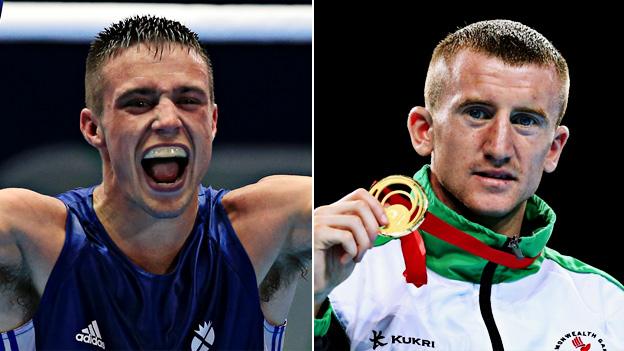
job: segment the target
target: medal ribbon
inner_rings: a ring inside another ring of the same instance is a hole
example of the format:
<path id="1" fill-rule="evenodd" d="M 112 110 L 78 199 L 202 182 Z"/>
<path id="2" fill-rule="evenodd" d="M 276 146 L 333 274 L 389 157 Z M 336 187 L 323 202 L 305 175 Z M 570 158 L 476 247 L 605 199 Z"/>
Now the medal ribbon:
<path id="1" fill-rule="evenodd" d="M 423 239 L 417 229 L 421 229 L 430 234 L 448 243 L 458 247 L 467 252 L 503 266 L 514 269 L 522 269 L 528 267 L 540 256 L 519 258 L 512 254 L 488 246 L 472 236 L 461 231 L 445 222 L 430 212 L 427 212 L 423 223 L 416 229 L 409 234 L 401 237 L 401 246 L 406 268 L 403 274 L 407 282 L 414 284 L 417 288 L 427 283 L 426 264 L 426 251 Z M 391 196 L 388 200 L 388 204 L 400 204 L 407 207 L 412 206 L 406 199 L 400 196 Z"/>

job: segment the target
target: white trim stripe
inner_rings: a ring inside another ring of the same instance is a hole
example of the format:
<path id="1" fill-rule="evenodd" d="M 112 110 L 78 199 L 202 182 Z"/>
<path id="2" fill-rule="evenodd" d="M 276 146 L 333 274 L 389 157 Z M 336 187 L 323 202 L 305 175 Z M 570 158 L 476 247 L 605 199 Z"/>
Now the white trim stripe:
<path id="1" fill-rule="evenodd" d="M 97 337 L 101 339 L 101 334 L 100 336 L 99 328 L 97 324 L 97 321 L 95 320 L 93 320 L 91 325 L 89 326 L 91 327 L 92 324 L 94 330 Z"/>
<path id="2" fill-rule="evenodd" d="M 282 324 L 277 326 L 273 325 L 266 320 L 264 320 L 264 351 L 281 351 L 283 347 L 283 335 L 286 329 L 287 321 Z"/>
<path id="3" fill-rule="evenodd" d="M 35 342 L 34 327 L 32 319 L 23 325 L 15 329 L 4 332 L 0 332 L 0 351 L 21 351 L 19 350 L 28 351 L 35 350 Z"/>
<path id="4" fill-rule="evenodd" d="M 186 4 L 104 3 L 58 3 L 13 2 L 8 1 L 4 3 L 0 25 L 0 40 L 13 41 L 45 41 L 90 42 L 99 31 L 113 23 L 129 16 L 151 14 L 164 17 L 181 22 L 197 33 L 203 42 L 280 42 L 311 43 L 312 35 L 312 5 L 220 5 Z"/>

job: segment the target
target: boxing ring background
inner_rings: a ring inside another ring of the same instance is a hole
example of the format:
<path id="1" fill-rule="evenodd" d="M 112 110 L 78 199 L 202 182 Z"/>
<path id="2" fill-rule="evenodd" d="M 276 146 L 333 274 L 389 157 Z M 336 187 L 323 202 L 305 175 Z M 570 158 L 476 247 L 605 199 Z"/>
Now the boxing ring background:
<path id="1" fill-rule="evenodd" d="M 197 33 L 211 56 L 215 74 L 215 93 L 219 111 L 218 133 L 214 145 L 213 161 L 203 184 L 219 188 L 236 188 L 272 174 L 312 174 L 312 5 L 213 5 L 179 4 L 47 3 L 4 2 L 0 22 L 0 111 L 2 127 L 2 140 L 0 144 L 0 187 L 23 187 L 51 195 L 73 188 L 95 184 L 101 180 L 101 167 L 98 153 L 83 140 L 79 130 L 79 113 L 84 104 L 84 66 L 89 43 L 97 32 L 113 22 L 134 14 L 154 14 L 181 21 Z M 311 349 L 311 272 L 306 280 L 300 280 L 297 293 L 288 321 L 285 350 Z"/>

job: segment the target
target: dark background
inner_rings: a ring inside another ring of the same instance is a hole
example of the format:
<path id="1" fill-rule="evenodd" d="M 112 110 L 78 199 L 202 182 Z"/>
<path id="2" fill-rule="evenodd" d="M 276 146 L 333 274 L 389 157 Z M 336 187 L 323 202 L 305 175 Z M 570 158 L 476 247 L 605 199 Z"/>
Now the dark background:
<path id="1" fill-rule="evenodd" d="M 205 44 L 213 63 L 215 82 L 215 98 L 219 108 L 217 144 L 255 144 L 262 143 L 311 145 L 312 86 L 311 82 L 312 52 L 310 44 L 251 44 Z M 4 43 L 0 41 L 0 60 L 2 87 L 0 91 L 3 137 L 0 152 L 0 161 L 27 147 L 31 148 L 39 144 L 73 141 L 83 143 L 78 124 L 79 113 L 84 106 L 84 78 L 85 60 L 88 50 L 88 44 L 38 43 Z"/>
<path id="2" fill-rule="evenodd" d="M 570 128 L 571 134 L 556 172 L 544 175 L 538 193 L 556 212 L 558 217 L 554 232 L 548 246 L 608 272 L 620 281 L 624 281 L 624 265 L 622 259 L 621 198 L 623 194 L 620 167 L 622 149 L 621 85 L 624 78 L 620 63 L 621 21 L 614 9 L 583 6 L 577 9 L 568 7 L 547 11 L 544 6 L 526 3 L 494 7 L 467 6 L 463 8 L 445 2 L 439 6 L 429 4 L 427 8 L 402 6 L 389 3 L 384 6 L 360 6 L 358 10 L 329 8 L 319 3 L 315 7 L 315 136 L 314 153 L 315 206 L 334 202 L 357 187 L 368 188 L 372 182 L 391 174 L 413 175 L 428 159 L 420 158 L 412 148 L 406 126 L 407 114 L 414 105 L 424 105 L 423 90 L 427 66 L 434 47 L 446 35 L 467 24 L 480 20 L 502 18 L 517 20 L 536 29 L 554 43 L 567 60 L 570 69 L 571 87 L 568 110 L 562 123 Z"/>
<path id="3" fill-rule="evenodd" d="M 198 1 L 194 1 L 190 0 L 186 1 L 174 0 L 168 0 L 164 1 L 149 1 L 149 3 L 166 3 L 189 4 L 199 4 L 203 3 L 208 4 L 282 4 L 286 5 L 291 4 L 296 4 L 307 5 L 311 4 L 311 0 L 269 0 L 265 1 L 261 0 L 220 0 Z M 88 2 L 101 3 L 111 2 L 118 3 L 139 3 L 144 1 L 125 0 L 127 1 L 93 0 L 65 0 L 61 2 L 72 3 L 84 3 Z M 57 0 L 39 0 L 35 1 L 44 3 L 49 2 L 60 2 Z M 33 2 L 33 0 L 9 0 L 12 2 Z"/>

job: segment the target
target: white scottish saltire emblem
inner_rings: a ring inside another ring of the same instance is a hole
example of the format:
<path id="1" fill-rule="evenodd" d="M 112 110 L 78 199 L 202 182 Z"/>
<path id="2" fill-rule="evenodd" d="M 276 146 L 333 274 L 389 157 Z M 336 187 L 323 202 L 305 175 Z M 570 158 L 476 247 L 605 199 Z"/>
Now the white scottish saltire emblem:
<path id="1" fill-rule="evenodd" d="M 208 351 L 214 342 L 215 336 L 214 330 L 211 324 L 211 320 L 199 325 L 198 330 L 193 331 L 195 335 L 191 344 L 191 351 Z"/>

